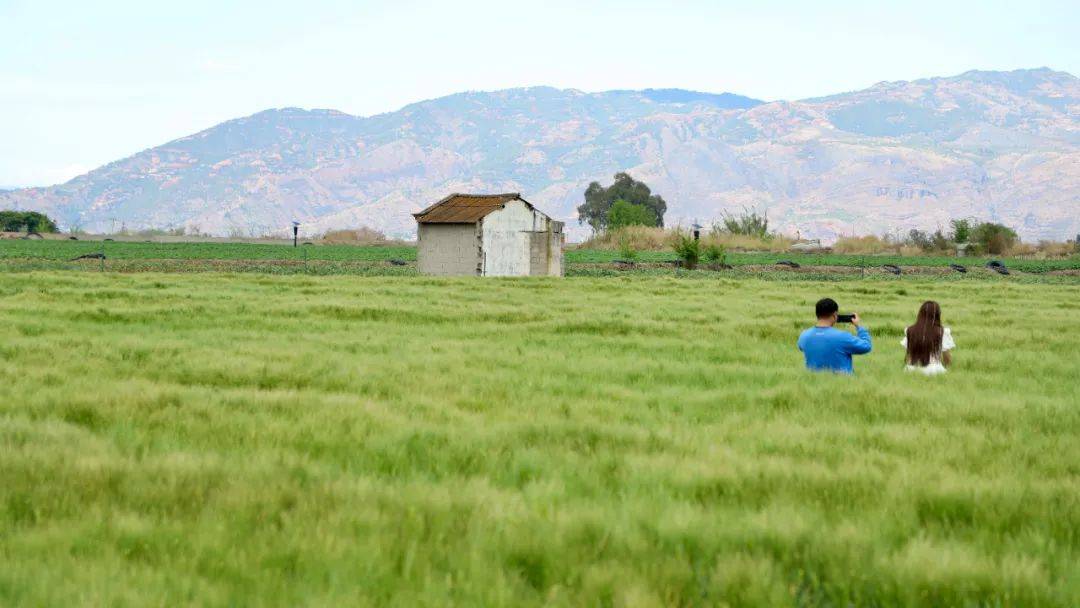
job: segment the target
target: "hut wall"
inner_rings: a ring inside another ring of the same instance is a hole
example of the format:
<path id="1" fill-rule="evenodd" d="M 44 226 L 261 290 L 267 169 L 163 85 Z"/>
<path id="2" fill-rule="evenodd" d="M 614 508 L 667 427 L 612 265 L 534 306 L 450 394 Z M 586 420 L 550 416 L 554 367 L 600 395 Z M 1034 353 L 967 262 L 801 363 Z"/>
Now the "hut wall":
<path id="1" fill-rule="evenodd" d="M 418 226 L 417 260 L 418 269 L 421 273 L 433 275 L 478 275 L 481 270 L 481 253 L 476 224 L 447 224 L 423 223 Z"/>

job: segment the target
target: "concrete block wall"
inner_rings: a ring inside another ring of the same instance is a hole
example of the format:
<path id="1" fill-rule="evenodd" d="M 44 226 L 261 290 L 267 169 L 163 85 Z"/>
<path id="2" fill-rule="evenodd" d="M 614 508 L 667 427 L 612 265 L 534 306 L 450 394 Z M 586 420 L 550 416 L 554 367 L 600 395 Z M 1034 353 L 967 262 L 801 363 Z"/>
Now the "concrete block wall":
<path id="1" fill-rule="evenodd" d="M 419 224 L 418 229 L 418 243 L 417 256 L 418 268 L 421 273 L 432 275 L 478 275 L 481 261 L 480 241 L 477 224 Z"/>
<path id="2" fill-rule="evenodd" d="M 563 276 L 563 242 L 562 223 L 551 221 L 550 229 L 546 231 L 529 233 L 529 276 Z"/>
<path id="3" fill-rule="evenodd" d="M 549 225 L 548 239 L 547 266 L 547 274 L 550 276 L 564 276 L 564 252 L 565 234 L 563 230 L 565 223 L 552 220 Z"/>
<path id="4" fill-rule="evenodd" d="M 529 232 L 529 239 L 530 250 L 529 271 L 529 276 L 546 276 L 548 273 L 548 264 L 549 242 L 548 233 L 542 232 Z"/>

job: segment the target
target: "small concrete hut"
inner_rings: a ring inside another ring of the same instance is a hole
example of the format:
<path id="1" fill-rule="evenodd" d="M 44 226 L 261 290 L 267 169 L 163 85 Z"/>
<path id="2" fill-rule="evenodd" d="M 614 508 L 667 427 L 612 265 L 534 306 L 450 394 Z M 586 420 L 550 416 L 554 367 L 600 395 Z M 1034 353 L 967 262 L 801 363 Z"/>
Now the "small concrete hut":
<path id="1" fill-rule="evenodd" d="M 436 275 L 516 276 L 563 276 L 563 223 L 553 220 L 515 193 L 483 195 L 454 193 L 414 215 L 418 224 L 418 266 L 421 273 Z"/>

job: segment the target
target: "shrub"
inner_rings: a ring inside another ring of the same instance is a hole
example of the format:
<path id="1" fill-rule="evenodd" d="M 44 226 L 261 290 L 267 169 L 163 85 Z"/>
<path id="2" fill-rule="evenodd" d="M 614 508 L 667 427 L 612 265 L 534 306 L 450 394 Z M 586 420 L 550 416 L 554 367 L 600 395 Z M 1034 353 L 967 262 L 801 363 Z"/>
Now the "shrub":
<path id="1" fill-rule="evenodd" d="M 917 248 L 924 251 L 930 250 L 932 246 L 930 237 L 923 231 L 916 229 L 911 229 L 908 234 L 906 244 Z"/>
<path id="2" fill-rule="evenodd" d="M 952 247 L 949 239 L 939 229 L 931 234 L 915 229 L 909 231 L 905 245 L 917 248 L 923 252 L 930 253 L 930 252 L 941 253 L 951 251 Z"/>
<path id="3" fill-rule="evenodd" d="M 1011 249 L 1018 239 L 1017 234 L 1010 228 L 1001 224 L 986 222 L 978 224 L 972 231 L 971 236 L 972 242 L 978 245 L 982 252 L 992 255 L 1000 255 Z"/>
<path id="4" fill-rule="evenodd" d="M 935 231 L 931 238 L 932 251 L 939 252 L 939 253 L 950 252 L 953 250 L 952 244 L 947 236 L 940 230 Z"/>
<path id="5" fill-rule="evenodd" d="M 672 235 L 672 241 L 671 245 L 673 250 L 681 262 L 683 267 L 688 269 L 692 269 L 696 268 L 701 259 L 702 251 L 702 246 L 700 241 L 696 239 L 688 232 L 681 230 L 676 230 Z"/>
<path id="6" fill-rule="evenodd" d="M 0 231 L 9 232 L 22 232 L 55 233 L 59 231 L 55 222 L 45 214 L 29 211 L 0 211 Z"/>
<path id="7" fill-rule="evenodd" d="M 721 266 L 726 265 L 726 249 L 722 246 L 715 243 L 712 243 L 705 246 L 702 253 L 703 257 L 710 265 Z"/>
<path id="8" fill-rule="evenodd" d="M 625 231 L 622 231 L 618 239 L 618 250 L 621 258 L 626 261 L 635 262 L 638 257 L 638 253 L 633 245 L 633 241 L 629 233 Z"/>
<path id="9" fill-rule="evenodd" d="M 737 235 L 753 236 L 762 239 L 768 239 L 772 236 L 768 233 L 768 219 L 765 213 L 759 215 L 755 212 L 744 210 L 739 216 L 725 214 L 722 220 L 722 224 L 714 224 L 713 233 L 722 232 Z"/>

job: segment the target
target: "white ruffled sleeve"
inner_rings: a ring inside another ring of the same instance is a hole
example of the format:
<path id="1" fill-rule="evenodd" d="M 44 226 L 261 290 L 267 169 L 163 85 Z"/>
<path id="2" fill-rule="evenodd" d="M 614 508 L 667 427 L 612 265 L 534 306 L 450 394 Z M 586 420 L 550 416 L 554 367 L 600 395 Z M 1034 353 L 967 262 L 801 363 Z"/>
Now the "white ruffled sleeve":
<path id="1" fill-rule="evenodd" d="M 942 352 L 949 351 L 955 348 L 956 346 L 955 342 L 952 336 L 950 328 L 944 328 L 944 331 L 942 339 Z"/>

